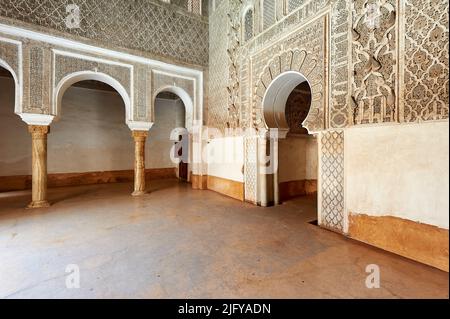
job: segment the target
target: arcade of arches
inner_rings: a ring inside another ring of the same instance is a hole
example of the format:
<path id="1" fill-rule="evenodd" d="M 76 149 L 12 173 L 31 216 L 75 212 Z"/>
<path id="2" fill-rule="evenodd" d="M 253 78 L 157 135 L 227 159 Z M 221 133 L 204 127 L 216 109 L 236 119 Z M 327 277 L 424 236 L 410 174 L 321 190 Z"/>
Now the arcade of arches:
<path id="1" fill-rule="evenodd" d="M 315 0 L 84 1 L 76 10 L 67 10 L 65 1 L 47 0 L 21 7 L 13 0 L 0 1 L 0 298 L 11 298 L 448 298 L 449 242 L 448 124 L 449 82 L 448 0 L 427 1 Z M 82 279 L 78 289 L 67 289 L 64 274 L 68 266 L 75 266 Z M 376 289 L 366 286 L 367 266 L 375 264 L 382 274 Z"/>

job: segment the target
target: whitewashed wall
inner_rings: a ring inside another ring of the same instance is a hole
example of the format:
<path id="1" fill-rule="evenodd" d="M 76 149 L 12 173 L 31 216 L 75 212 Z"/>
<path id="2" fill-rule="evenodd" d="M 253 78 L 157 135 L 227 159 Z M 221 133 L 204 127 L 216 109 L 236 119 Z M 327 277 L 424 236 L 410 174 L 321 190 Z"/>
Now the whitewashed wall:
<path id="1" fill-rule="evenodd" d="M 318 164 L 318 147 L 316 138 L 309 136 L 304 136 L 300 137 L 289 137 L 285 139 L 280 139 L 278 143 L 279 161 L 279 174 L 278 178 L 280 183 L 284 182 L 302 180 L 317 180 Z"/>
<path id="2" fill-rule="evenodd" d="M 166 168 L 178 166 L 172 162 L 170 158 L 171 149 L 175 142 L 170 140 L 170 134 L 173 129 L 185 126 L 185 113 L 184 106 L 181 100 L 177 100 L 157 99 L 155 103 L 155 122 L 149 133 L 146 149 L 146 164 L 147 168 Z"/>
<path id="3" fill-rule="evenodd" d="M 207 151 L 208 175 L 240 182 L 244 181 L 243 171 L 244 159 L 244 141 L 243 137 L 224 137 L 212 139 L 208 144 Z"/>
<path id="4" fill-rule="evenodd" d="M 445 121 L 419 124 L 360 127 L 345 130 L 346 199 L 347 212 L 375 216 L 393 216 L 449 229 L 449 135 L 449 122 Z"/>

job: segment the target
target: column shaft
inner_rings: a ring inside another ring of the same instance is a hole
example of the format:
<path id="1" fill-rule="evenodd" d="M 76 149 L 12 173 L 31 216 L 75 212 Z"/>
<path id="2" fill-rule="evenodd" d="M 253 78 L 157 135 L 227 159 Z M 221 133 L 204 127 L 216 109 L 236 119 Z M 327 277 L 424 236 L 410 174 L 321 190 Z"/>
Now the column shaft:
<path id="1" fill-rule="evenodd" d="M 32 137 L 32 201 L 27 208 L 38 208 L 49 207 L 50 205 L 47 199 L 47 135 L 49 132 L 49 126 L 31 125 L 28 127 Z"/>
<path id="2" fill-rule="evenodd" d="M 148 133 L 147 131 L 133 131 L 132 135 L 134 139 L 135 145 L 135 154 L 134 177 L 134 192 L 131 194 L 134 196 L 139 196 L 145 194 L 146 190 L 145 171 L 145 144 Z"/>

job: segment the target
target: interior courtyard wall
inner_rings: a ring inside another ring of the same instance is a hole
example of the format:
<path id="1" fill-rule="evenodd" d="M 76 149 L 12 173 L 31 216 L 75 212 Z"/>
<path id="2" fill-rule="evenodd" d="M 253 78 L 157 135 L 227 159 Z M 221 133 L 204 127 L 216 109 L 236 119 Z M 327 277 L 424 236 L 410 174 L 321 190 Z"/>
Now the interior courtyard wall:
<path id="1" fill-rule="evenodd" d="M 345 150 L 346 154 L 347 198 L 347 208 L 350 214 L 360 213 L 372 216 L 394 216 L 448 229 L 449 225 L 449 215 L 443 213 L 449 209 L 448 195 L 449 163 L 448 151 L 449 145 L 448 131 L 449 127 L 448 122 L 426 123 L 383 127 L 378 126 L 350 129 L 346 131 Z"/>
<path id="2" fill-rule="evenodd" d="M 263 27 L 261 12 L 262 1 L 248 1 L 222 0 L 210 13 L 210 83 L 208 124 L 221 129 L 232 127 L 267 129 L 259 104 L 273 76 L 290 69 L 284 61 L 292 61 L 293 52 L 306 48 L 307 53 L 321 52 L 316 43 L 320 36 L 318 24 L 309 34 L 317 33 L 312 41 L 304 39 L 296 44 L 290 35 L 299 35 L 323 18 L 323 53 L 315 62 L 323 63 L 323 85 L 318 91 L 323 99 L 310 114 L 310 127 L 318 134 L 319 152 L 318 192 L 319 222 L 323 226 L 342 233 L 349 232 L 349 214 L 387 215 L 441 227 L 448 232 L 448 224 L 435 222 L 447 217 L 448 197 L 440 198 L 440 192 L 432 192 L 447 175 L 430 181 L 431 169 L 417 169 L 407 164 L 404 150 L 412 136 L 422 133 L 421 138 L 431 137 L 429 129 L 423 129 L 420 123 L 429 122 L 428 127 L 435 127 L 433 139 L 445 144 L 447 132 L 439 127 L 448 124 L 448 84 L 449 74 L 448 51 L 448 1 L 389 0 L 385 1 L 365 0 L 296 1 L 287 11 L 278 14 L 270 27 Z M 377 188 L 393 190 L 385 206 L 378 204 L 382 200 L 375 187 L 366 193 L 347 194 L 358 187 L 360 180 L 353 178 L 362 164 L 360 151 L 374 152 L 373 142 L 384 142 L 364 133 L 371 127 L 391 141 L 377 147 L 391 147 L 391 157 L 399 160 L 394 165 L 376 166 L 365 171 L 367 179 L 378 182 Z M 254 158 L 259 146 L 257 134 L 244 137 L 245 199 L 256 204 L 261 196 L 259 170 Z M 403 209 L 389 209 L 391 204 L 400 202 L 406 194 L 393 186 L 395 174 L 401 174 L 401 179 L 407 179 L 414 175 L 417 180 L 428 180 L 430 184 L 422 194 L 417 183 L 407 188 L 410 198 L 428 198 L 429 205 L 421 206 L 420 212 L 405 202 Z M 244 20 L 246 10 L 254 10 L 252 36 L 247 41 Z M 347 133 L 352 141 L 359 135 L 358 144 L 348 152 L 346 139 Z M 442 147 L 434 156 L 442 159 L 449 148 Z M 220 28 L 228 30 L 228 37 L 217 37 Z M 410 135 L 407 126 L 416 127 L 416 134 Z M 213 48 L 227 48 L 227 55 Z M 359 199 L 364 206 L 353 205 Z M 222 75 L 225 69 L 229 70 L 227 76 Z M 378 175 L 387 177 L 377 181 Z M 313 67 L 311 62 L 302 67 Z M 227 18 L 223 12 L 231 12 Z"/>

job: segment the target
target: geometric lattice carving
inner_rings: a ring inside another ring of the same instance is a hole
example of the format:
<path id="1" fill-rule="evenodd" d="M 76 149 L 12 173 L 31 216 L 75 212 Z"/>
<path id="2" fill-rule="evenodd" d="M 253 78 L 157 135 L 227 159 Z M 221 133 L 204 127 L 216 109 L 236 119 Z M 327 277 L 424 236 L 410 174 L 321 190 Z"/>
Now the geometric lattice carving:
<path id="1" fill-rule="evenodd" d="M 294 10 L 289 16 L 284 19 L 281 19 L 280 12 L 277 14 L 280 21 L 274 24 L 268 29 L 260 33 L 255 37 L 255 41 L 250 41 L 248 48 L 252 55 L 258 50 L 263 48 L 271 43 L 276 42 L 280 40 L 280 35 L 284 35 L 293 32 L 301 26 L 308 20 L 318 16 L 319 12 L 323 10 L 325 7 L 330 5 L 331 0 L 303 0 L 303 2 L 298 9 Z M 254 17 L 255 19 L 255 26 L 260 25 L 262 18 L 260 12 L 261 8 L 255 7 Z M 254 1 L 255 4 L 258 1 Z M 236 1 L 240 0 L 233 0 Z"/>
<path id="2" fill-rule="evenodd" d="M 404 99 L 405 103 L 404 110 L 404 121 L 411 122 L 446 119 L 448 118 L 449 96 L 449 32 L 448 28 L 449 18 L 449 0 L 443 0 L 433 1 L 405 0 L 405 48 Z"/>
<path id="3" fill-rule="evenodd" d="M 245 191 L 245 200 L 253 203 L 257 202 L 257 156 L 258 152 L 257 148 L 258 142 L 258 138 L 255 136 L 250 136 L 245 138 Z"/>
<path id="4" fill-rule="evenodd" d="M 305 1 L 303 0 L 286 0 L 288 4 L 287 3 L 288 8 L 288 12 L 291 12 L 300 7 Z"/>
<path id="5" fill-rule="evenodd" d="M 210 54 L 209 81 L 208 126 L 216 128 L 221 130 L 225 130 L 228 119 L 228 101 L 229 95 L 227 89 L 229 78 L 229 57 L 227 53 L 228 45 L 228 38 L 224 36 L 224 29 L 229 23 L 228 12 L 228 1 L 223 1 L 219 3 L 217 1 L 215 9 L 210 15 Z"/>
<path id="6" fill-rule="evenodd" d="M 321 220 L 321 226 L 329 228 L 341 232 L 344 230 L 344 191 L 344 131 L 326 131 L 320 133 L 320 154 L 321 158 L 320 173 L 321 183 L 320 187 L 321 193 Z"/>
<path id="7" fill-rule="evenodd" d="M 355 124 L 394 122 L 397 111 L 396 94 L 397 69 L 396 10 L 396 0 L 381 1 L 377 0 L 357 0 L 353 2 L 353 24 L 352 28 L 353 38 L 353 67 L 354 73 L 352 98 L 354 105 Z"/>
<path id="8" fill-rule="evenodd" d="M 41 0 L 37 1 L 23 0 L 0 0 L 0 16 L 18 20 L 26 23 L 30 23 L 75 36 L 79 36 L 90 39 L 114 48 L 121 47 L 149 52 L 164 57 L 169 57 L 181 61 L 206 66 L 208 62 L 208 23 L 203 17 L 185 13 L 180 10 L 174 11 L 173 7 L 148 0 L 144 1 L 116 0 Z M 79 28 L 67 28 L 65 22 L 67 15 L 66 6 L 75 3 L 79 6 L 81 15 L 81 23 Z"/>

